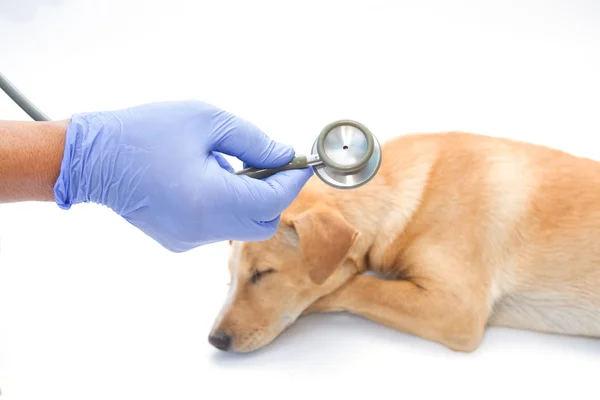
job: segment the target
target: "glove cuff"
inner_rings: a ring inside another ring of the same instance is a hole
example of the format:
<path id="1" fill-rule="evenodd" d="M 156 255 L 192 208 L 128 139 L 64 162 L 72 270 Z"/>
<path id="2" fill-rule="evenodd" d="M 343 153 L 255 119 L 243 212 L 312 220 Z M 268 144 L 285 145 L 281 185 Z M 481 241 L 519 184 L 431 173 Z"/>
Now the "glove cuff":
<path id="1" fill-rule="evenodd" d="M 60 173 L 54 187 L 54 196 L 56 204 L 62 209 L 67 210 L 74 204 L 89 202 L 94 200 L 90 198 L 89 191 L 92 165 L 89 165 L 88 160 L 91 148 L 102 128 L 103 124 L 97 114 L 91 113 L 82 113 L 73 115 L 66 131 L 64 154 L 61 165 Z"/>

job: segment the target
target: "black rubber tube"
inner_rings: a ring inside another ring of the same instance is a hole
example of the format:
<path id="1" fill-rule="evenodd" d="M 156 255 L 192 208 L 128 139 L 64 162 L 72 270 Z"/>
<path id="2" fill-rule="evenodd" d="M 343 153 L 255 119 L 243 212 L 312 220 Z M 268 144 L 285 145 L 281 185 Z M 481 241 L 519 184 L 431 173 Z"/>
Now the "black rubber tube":
<path id="1" fill-rule="evenodd" d="M 35 121 L 49 121 L 50 119 L 43 113 L 20 92 L 0 71 L 0 88 L 25 112 Z"/>
<path id="2" fill-rule="evenodd" d="M 235 175 L 243 175 L 248 176 L 255 179 L 262 179 L 273 175 L 278 172 L 287 170 L 296 169 L 303 169 L 308 167 L 308 161 L 306 156 L 296 156 L 291 162 L 283 166 L 276 168 L 247 168 L 236 172 Z"/>

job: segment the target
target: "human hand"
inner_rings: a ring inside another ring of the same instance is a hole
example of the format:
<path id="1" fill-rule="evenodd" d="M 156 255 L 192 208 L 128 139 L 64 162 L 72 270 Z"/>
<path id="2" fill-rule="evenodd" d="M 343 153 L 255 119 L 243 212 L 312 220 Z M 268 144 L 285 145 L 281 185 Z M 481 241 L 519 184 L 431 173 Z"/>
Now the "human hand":
<path id="1" fill-rule="evenodd" d="M 237 157 L 247 165 L 262 168 L 279 167 L 291 161 L 295 154 L 293 148 L 272 141 L 254 125 L 212 105 L 197 101 L 185 101 L 148 104 L 121 110 L 78 114 L 73 116 L 67 129 L 65 149 L 60 174 L 54 189 L 55 201 L 62 209 L 68 209 L 74 204 L 90 202 L 107 206 L 171 251 L 182 252 L 204 244 L 225 240 L 259 241 L 271 237 L 277 229 L 281 212 L 289 206 L 312 174 L 312 168 L 284 171 L 262 180 L 233 174 L 233 169 L 221 153 Z"/>

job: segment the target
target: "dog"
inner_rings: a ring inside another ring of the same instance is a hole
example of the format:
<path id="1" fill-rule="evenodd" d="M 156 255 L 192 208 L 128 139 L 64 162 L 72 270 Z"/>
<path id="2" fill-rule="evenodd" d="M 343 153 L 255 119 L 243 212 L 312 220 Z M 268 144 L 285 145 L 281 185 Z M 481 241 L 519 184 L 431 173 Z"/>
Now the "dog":
<path id="1" fill-rule="evenodd" d="M 477 350 L 488 325 L 555 334 L 600 337 L 600 163 L 539 145 L 465 132 L 405 134 L 383 144 L 381 170 L 368 184 L 353 190 L 333 189 L 313 176 L 282 215 L 277 233 L 268 240 L 250 243 L 230 242 L 229 268 L 231 279 L 228 296 L 207 340 L 219 350 L 244 353 L 260 349 L 273 341 L 300 316 L 315 312 L 349 312 L 463 353 Z"/>

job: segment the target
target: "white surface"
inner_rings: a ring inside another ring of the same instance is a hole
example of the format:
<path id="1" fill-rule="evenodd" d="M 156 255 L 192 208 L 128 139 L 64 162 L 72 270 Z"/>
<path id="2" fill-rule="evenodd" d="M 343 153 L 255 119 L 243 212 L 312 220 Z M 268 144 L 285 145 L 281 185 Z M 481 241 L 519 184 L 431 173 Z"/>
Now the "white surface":
<path id="1" fill-rule="evenodd" d="M 355 118 L 365 123 L 382 140 L 411 131 L 465 130 L 551 145 L 579 155 L 600 159 L 597 136 L 600 129 L 600 4 L 596 1 L 498 1 L 494 2 L 394 1 L 184 1 L 0 0 L 0 69 L 46 113 L 57 120 L 79 111 L 122 107 L 155 100 L 198 98 L 212 102 L 251 120 L 276 139 L 294 144 L 298 151 L 307 151 L 322 126 L 338 118 Z M 323 315 L 302 319 L 269 347 L 250 355 L 222 355 L 208 345 L 206 337 L 227 290 L 226 245 L 213 245 L 180 255 L 169 254 L 102 207 L 79 206 L 67 213 L 50 204 L 0 205 L 0 399 L 99 399 L 322 398 L 352 394 L 374 398 L 436 398 L 453 393 L 464 399 L 566 397 L 576 399 L 597 398 L 597 374 L 600 363 L 600 344 L 596 341 L 498 329 L 490 329 L 480 349 L 469 355 L 450 352 L 441 346 L 346 315 Z M 0 96 L 0 118 L 28 119 L 5 96 Z"/>

